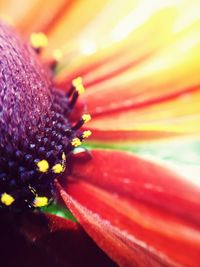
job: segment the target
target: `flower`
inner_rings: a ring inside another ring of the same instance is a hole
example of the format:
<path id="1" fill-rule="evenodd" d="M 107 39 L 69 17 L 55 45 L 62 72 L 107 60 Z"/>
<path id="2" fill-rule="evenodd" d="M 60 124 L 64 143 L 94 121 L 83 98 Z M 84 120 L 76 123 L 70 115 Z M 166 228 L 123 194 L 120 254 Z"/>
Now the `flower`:
<path id="1" fill-rule="evenodd" d="M 52 66 L 64 54 L 57 68 L 55 79 L 56 86 L 66 90 L 71 82 L 78 76 L 82 77 L 86 88 L 73 115 L 75 122 L 86 105 L 93 118 L 87 125 L 82 127 L 83 131 L 92 130 L 91 141 L 88 146 L 93 149 L 88 152 L 76 153 L 70 157 L 67 167 L 72 169 L 61 179 L 54 180 L 58 171 L 65 168 L 65 159 L 51 162 L 54 173 L 50 178 L 46 173 L 50 166 L 46 159 L 35 162 L 39 170 L 51 182 L 37 187 L 37 180 L 28 192 L 28 204 L 37 207 L 47 203 L 51 197 L 53 179 L 64 202 L 85 230 L 100 247 L 120 266 L 198 266 L 200 252 L 199 211 L 200 206 L 198 176 L 199 168 L 194 163 L 199 161 L 198 143 L 199 131 L 199 63 L 197 59 L 199 55 L 199 2 L 175 1 L 163 4 L 162 1 L 127 1 L 123 4 L 119 1 L 102 1 L 98 3 L 90 0 L 77 2 L 51 1 L 48 5 L 40 1 L 32 2 L 32 6 L 26 7 L 25 2 L 21 0 L 24 7 L 19 15 L 14 2 L 9 9 L 9 3 L 3 1 L 1 10 L 3 16 L 13 20 L 19 30 L 28 36 L 33 32 L 44 31 L 48 37 L 42 33 L 32 35 L 32 44 L 39 53 L 38 41 L 47 46 L 43 53 L 43 58 Z M 7 215 L 2 216 L 1 241 L 1 250 L 8 262 L 10 253 L 10 265 L 17 266 L 12 260 L 17 258 L 19 267 L 33 259 L 33 265 L 71 266 L 96 265 L 98 261 L 101 266 L 114 266 L 75 223 L 49 214 L 42 215 L 24 212 L 19 217 Z M 47 109 L 51 96 L 45 88 L 50 86 L 47 79 L 42 76 L 43 86 L 37 84 L 36 89 L 37 100 L 19 87 L 20 97 L 30 99 L 26 106 L 22 106 L 23 111 L 32 112 L 32 116 L 37 119 Z M 11 137 L 19 129 L 15 119 L 17 115 L 28 114 L 17 111 L 10 126 L 16 125 L 7 130 L 8 120 L 3 120 L 6 132 L 2 140 L 7 140 L 7 132 L 11 131 Z M 17 197 L 4 192 L 1 197 L 1 203 L 11 208 Z M 36 70 L 41 69 L 40 61 L 33 60 L 33 72 L 37 78 Z M 16 85 L 11 81 L 6 80 L 4 73 L 4 84 L 9 85 L 7 92 Z M 9 100 L 3 113 L 6 117 L 8 104 L 12 106 Z M 38 111 L 26 107 L 33 103 Z M 79 119 L 77 127 L 82 126 L 84 119 Z M 29 69 L 28 59 L 23 57 L 23 61 Z M 6 156 L 9 161 L 10 150 L 6 149 Z M 57 105 L 61 108 L 64 102 L 58 100 Z M 73 140 L 72 146 L 78 145 L 78 139 Z M 165 160 L 173 155 L 177 160 Z M 41 195 L 37 193 L 41 191 L 46 193 L 48 197 Z M 14 236 L 18 244 L 9 241 Z M 27 119 L 25 125 L 33 124 Z M 90 258 L 86 263 L 86 257 L 89 253 Z M 22 208 L 21 201 L 17 207 Z M 87 248 L 88 252 L 80 253 Z M 1 64 L 7 64 L 2 59 Z M 22 190 L 24 196 L 27 192 Z"/>

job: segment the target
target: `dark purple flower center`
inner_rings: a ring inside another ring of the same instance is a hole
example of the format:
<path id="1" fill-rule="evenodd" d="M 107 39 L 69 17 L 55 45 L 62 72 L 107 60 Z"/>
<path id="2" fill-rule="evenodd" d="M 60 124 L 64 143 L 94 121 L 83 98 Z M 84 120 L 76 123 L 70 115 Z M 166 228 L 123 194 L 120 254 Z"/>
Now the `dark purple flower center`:
<path id="1" fill-rule="evenodd" d="M 28 208 L 35 208 L 44 206 L 49 204 L 54 195 L 54 179 L 64 172 L 68 156 L 73 149 L 80 144 L 83 138 L 87 136 L 86 132 L 80 133 L 79 130 L 82 125 L 87 119 L 87 115 L 83 116 L 76 125 L 72 125 L 68 118 L 78 96 L 78 90 L 73 86 L 70 94 L 66 95 L 54 87 L 50 70 L 45 67 L 41 62 L 39 57 L 31 47 L 23 41 L 21 37 L 9 27 L 0 22 L 0 208 L 17 211 L 21 211 Z"/>

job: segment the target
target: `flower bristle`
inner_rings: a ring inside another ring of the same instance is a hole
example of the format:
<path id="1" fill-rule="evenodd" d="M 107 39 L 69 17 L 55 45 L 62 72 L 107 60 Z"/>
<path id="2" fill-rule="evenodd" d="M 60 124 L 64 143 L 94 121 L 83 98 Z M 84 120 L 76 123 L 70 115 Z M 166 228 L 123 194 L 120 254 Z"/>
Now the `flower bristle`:
<path id="1" fill-rule="evenodd" d="M 38 54 L 17 35 L 14 31 L 4 24 L 0 23 L 0 31 L 1 49 L 0 62 L 2 66 L 0 80 L 0 185 L 0 209 L 19 211 L 37 208 L 47 205 L 51 202 L 55 195 L 54 180 L 66 170 L 68 157 L 75 147 L 81 144 L 81 141 L 90 135 L 81 132 L 80 127 L 87 121 L 82 118 L 74 124 L 69 120 L 69 116 L 77 100 L 78 96 L 83 90 L 82 80 L 78 85 L 72 83 L 69 95 L 55 88 L 51 74 L 51 70 L 46 68 L 41 62 Z M 80 140 L 80 143 L 74 142 L 75 139 Z M 89 115 L 85 115 L 87 119 Z"/>

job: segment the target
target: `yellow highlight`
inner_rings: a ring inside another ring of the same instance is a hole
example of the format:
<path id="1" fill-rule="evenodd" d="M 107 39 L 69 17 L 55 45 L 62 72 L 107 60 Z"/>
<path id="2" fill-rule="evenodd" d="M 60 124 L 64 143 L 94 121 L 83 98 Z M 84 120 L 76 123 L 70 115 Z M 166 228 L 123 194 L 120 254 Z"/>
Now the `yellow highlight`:
<path id="1" fill-rule="evenodd" d="M 91 119 L 91 115 L 89 114 L 85 114 L 81 116 L 83 117 L 82 118 L 85 123 L 89 122 Z"/>
<path id="2" fill-rule="evenodd" d="M 53 172 L 57 174 L 62 173 L 64 171 L 64 167 L 59 163 L 57 164 L 52 167 Z"/>
<path id="3" fill-rule="evenodd" d="M 33 187 L 29 185 L 30 186 L 28 186 L 31 192 L 35 195 L 36 195 L 36 191 L 34 187 L 33 189 Z"/>
<path id="4" fill-rule="evenodd" d="M 80 85 L 82 85 L 82 78 L 80 77 L 77 78 L 72 81 L 72 84 L 75 88 L 79 86 Z"/>
<path id="5" fill-rule="evenodd" d="M 3 21 L 12 26 L 14 26 L 15 23 L 14 22 L 13 18 L 11 16 L 4 14 L 1 13 L 0 16 L 2 21 Z"/>
<path id="6" fill-rule="evenodd" d="M 73 145 L 71 146 L 77 147 L 82 144 L 81 140 L 78 138 L 74 138 L 71 143 Z"/>
<path id="7" fill-rule="evenodd" d="M 41 207 L 49 205 L 48 204 L 48 198 L 46 197 L 42 197 L 36 196 L 34 200 L 33 205 L 35 207 Z"/>
<path id="8" fill-rule="evenodd" d="M 66 155 L 63 151 L 62 156 L 62 160 L 65 161 L 66 159 Z"/>
<path id="9" fill-rule="evenodd" d="M 89 130 L 85 131 L 84 131 L 82 135 L 83 138 L 87 138 L 93 133 Z"/>
<path id="10" fill-rule="evenodd" d="M 46 47 L 48 44 L 48 40 L 47 36 L 43 33 L 39 32 L 41 33 L 32 33 L 30 37 L 30 41 L 32 46 L 33 47 L 37 49 L 38 48 Z"/>
<path id="11" fill-rule="evenodd" d="M 45 160 L 42 160 L 38 162 L 37 165 L 39 169 L 39 171 L 44 173 L 48 171 L 49 167 L 49 163 Z"/>
<path id="12" fill-rule="evenodd" d="M 62 51 L 59 49 L 55 49 L 53 52 L 53 57 L 56 61 L 60 61 L 63 57 Z"/>
<path id="13" fill-rule="evenodd" d="M 10 195 L 6 193 L 3 193 L 1 197 L 1 202 L 7 206 L 9 206 L 13 203 L 15 199 Z"/>

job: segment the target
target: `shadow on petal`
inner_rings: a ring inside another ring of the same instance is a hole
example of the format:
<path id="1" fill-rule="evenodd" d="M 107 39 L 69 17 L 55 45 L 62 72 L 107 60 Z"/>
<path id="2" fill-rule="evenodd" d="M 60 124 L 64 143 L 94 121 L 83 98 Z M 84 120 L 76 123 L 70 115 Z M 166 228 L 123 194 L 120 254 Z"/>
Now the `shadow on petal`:
<path id="1" fill-rule="evenodd" d="M 24 266 L 39 267 L 68 267 L 95 266 L 116 266 L 95 244 L 87 235 L 77 223 L 49 214 L 40 214 L 28 213 L 26 214 L 22 214 L 16 217 L 13 214 L 8 216 L 2 216 L 1 221 L 1 227 L 0 231 L 1 239 L 0 247 L 1 251 L 1 265 L 7 267 L 26 267 Z"/>

